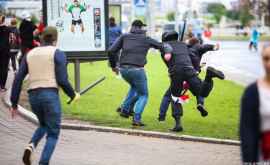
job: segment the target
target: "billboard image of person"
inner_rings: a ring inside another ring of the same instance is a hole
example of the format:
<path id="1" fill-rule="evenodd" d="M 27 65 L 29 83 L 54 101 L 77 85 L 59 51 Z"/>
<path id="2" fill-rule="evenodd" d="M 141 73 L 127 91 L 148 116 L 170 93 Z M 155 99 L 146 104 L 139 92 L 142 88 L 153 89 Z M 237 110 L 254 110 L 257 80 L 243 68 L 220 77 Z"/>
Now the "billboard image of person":
<path id="1" fill-rule="evenodd" d="M 47 24 L 50 26 L 54 26 L 58 28 L 59 36 L 57 43 L 57 47 L 62 50 L 66 52 L 100 52 L 106 50 L 106 28 L 105 19 L 106 13 L 105 8 L 106 0 L 47 0 L 46 3 Z"/>
<path id="2" fill-rule="evenodd" d="M 66 4 L 65 3 L 65 8 L 64 8 L 66 12 L 71 14 L 72 16 L 71 28 L 71 32 L 75 33 L 75 29 L 74 29 L 76 25 L 79 25 L 81 28 L 81 32 L 84 32 L 84 26 L 81 18 L 81 14 L 84 12 L 86 12 L 87 8 L 86 4 L 82 5 L 78 0 L 73 0 L 75 1 L 71 4 L 70 5 Z M 90 9 L 90 6 L 89 7 Z"/>

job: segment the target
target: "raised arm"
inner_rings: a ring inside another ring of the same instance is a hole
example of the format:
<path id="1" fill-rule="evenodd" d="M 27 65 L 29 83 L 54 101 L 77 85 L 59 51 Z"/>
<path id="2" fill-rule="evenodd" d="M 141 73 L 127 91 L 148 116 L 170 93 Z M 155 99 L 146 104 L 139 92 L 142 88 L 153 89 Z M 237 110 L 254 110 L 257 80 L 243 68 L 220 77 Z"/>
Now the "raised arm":
<path id="1" fill-rule="evenodd" d="M 198 50 L 200 53 L 201 54 L 207 53 L 209 51 L 215 51 L 219 50 L 220 46 L 219 44 L 214 45 L 210 44 L 203 44 L 205 45 L 200 45 Z"/>

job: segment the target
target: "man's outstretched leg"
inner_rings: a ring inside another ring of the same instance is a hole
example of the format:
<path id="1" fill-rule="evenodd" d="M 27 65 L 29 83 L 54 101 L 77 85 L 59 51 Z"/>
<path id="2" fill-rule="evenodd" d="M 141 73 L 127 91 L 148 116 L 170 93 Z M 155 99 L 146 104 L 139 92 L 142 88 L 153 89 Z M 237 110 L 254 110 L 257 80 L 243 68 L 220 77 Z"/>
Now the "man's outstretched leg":
<path id="1" fill-rule="evenodd" d="M 204 106 L 204 99 L 209 96 L 209 95 L 213 88 L 213 78 L 218 78 L 223 80 L 225 78 L 224 74 L 220 71 L 217 70 L 212 67 L 208 67 L 207 70 L 206 74 L 205 79 L 203 82 L 197 77 L 199 76 L 193 76 L 187 80 L 190 86 L 190 91 L 191 91 L 193 95 L 197 97 L 197 101 L 199 104 L 197 105 L 197 109 L 200 111 L 201 115 L 201 116 L 206 117 L 208 114 Z"/>

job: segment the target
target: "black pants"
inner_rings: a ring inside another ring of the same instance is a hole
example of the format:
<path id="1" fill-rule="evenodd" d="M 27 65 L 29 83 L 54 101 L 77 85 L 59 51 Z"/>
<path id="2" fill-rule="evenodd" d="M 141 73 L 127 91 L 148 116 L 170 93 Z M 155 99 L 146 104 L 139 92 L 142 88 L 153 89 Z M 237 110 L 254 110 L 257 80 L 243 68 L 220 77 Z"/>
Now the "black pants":
<path id="1" fill-rule="evenodd" d="M 189 89 L 194 96 L 208 97 L 213 87 L 213 80 L 210 78 L 205 78 L 205 80 L 203 81 L 199 78 L 194 69 L 190 68 L 186 69 L 183 69 L 170 76 L 171 80 L 171 91 L 172 95 L 176 97 L 180 97 L 183 90 L 183 82 L 185 81 L 189 84 L 190 88 Z"/>
<path id="2" fill-rule="evenodd" d="M 3 88 L 1 89 L 5 88 L 6 83 L 8 75 L 8 69 L 10 57 L 9 56 L 9 50 L 7 49 L 0 49 L 0 88 Z"/>
<path id="3" fill-rule="evenodd" d="M 212 79 L 207 77 L 207 74 L 205 79 L 203 82 L 197 75 L 195 70 L 191 68 L 192 69 L 187 68 L 189 69 L 183 69 L 170 76 L 171 80 L 170 91 L 168 90 L 165 95 L 169 95 L 170 93 L 175 97 L 180 97 L 182 93 L 183 89 L 183 83 L 184 81 L 188 82 L 189 86 L 190 86 L 189 89 L 193 95 L 199 98 L 199 97 L 204 98 L 208 97 L 208 96 L 213 88 L 213 81 Z M 172 103 L 173 117 L 179 117 L 183 114 L 182 105 L 178 103 L 171 99 Z"/>
<path id="4" fill-rule="evenodd" d="M 13 70 L 16 71 L 17 69 L 17 65 L 16 67 L 17 63 L 17 56 L 18 52 L 10 52 L 10 57 L 12 65 Z"/>

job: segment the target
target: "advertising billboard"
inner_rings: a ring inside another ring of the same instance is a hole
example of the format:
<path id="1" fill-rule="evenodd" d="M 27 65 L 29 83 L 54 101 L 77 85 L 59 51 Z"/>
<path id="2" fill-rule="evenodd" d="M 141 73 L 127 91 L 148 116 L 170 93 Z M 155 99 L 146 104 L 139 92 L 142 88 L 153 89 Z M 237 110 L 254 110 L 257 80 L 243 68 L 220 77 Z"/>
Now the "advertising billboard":
<path id="1" fill-rule="evenodd" d="M 49 26 L 53 26 L 57 27 L 59 34 L 58 38 L 57 47 L 69 55 L 76 56 L 82 56 L 104 54 L 106 50 L 107 46 L 107 12 L 108 0 L 43 0 L 43 12 L 45 23 Z"/>

